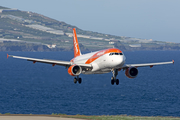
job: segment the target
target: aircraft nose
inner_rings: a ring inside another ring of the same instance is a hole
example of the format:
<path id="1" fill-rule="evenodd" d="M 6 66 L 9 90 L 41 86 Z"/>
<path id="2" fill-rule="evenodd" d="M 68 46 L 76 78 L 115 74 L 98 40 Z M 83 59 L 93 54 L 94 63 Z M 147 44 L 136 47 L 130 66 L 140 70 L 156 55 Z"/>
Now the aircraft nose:
<path id="1" fill-rule="evenodd" d="M 124 56 L 120 56 L 120 58 L 118 60 L 118 64 L 120 65 L 124 64 L 125 58 Z"/>
<path id="2" fill-rule="evenodd" d="M 123 56 L 112 56 L 114 57 L 110 60 L 109 65 L 110 67 L 114 67 L 121 66 L 124 64 L 124 60 Z"/>
<path id="3" fill-rule="evenodd" d="M 115 63 L 119 65 L 122 64 L 123 60 L 123 57 L 121 56 L 117 56 L 119 57 L 115 59 Z"/>
<path id="4" fill-rule="evenodd" d="M 123 57 L 120 58 L 120 63 L 124 62 L 123 61 Z"/>

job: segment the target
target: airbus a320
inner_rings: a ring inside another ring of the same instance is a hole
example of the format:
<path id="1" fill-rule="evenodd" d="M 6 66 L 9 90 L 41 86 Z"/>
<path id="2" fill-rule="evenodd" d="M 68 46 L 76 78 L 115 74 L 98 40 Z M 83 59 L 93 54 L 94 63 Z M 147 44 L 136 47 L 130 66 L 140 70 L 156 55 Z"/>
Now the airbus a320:
<path id="1" fill-rule="evenodd" d="M 125 75 L 129 78 L 133 78 L 137 77 L 138 73 L 138 67 L 143 67 L 147 66 L 152 67 L 156 65 L 173 64 L 174 62 L 174 60 L 167 62 L 148 63 L 144 64 L 125 64 L 126 57 L 120 49 L 114 48 L 106 49 L 98 51 L 85 54 L 81 54 L 80 48 L 78 42 L 76 31 L 75 27 L 73 30 L 73 37 L 74 53 L 74 57 L 72 60 L 68 61 L 53 60 L 43 59 L 33 58 L 25 57 L 10 55 L 7 54 L 7 58 L 10 57 L 21 59 L 25 59 L 26 60 L 31 61 L 34 63 L 38 62 L 52 64 L 52 66 L 58 65 L 63 66 L 64 66 L 69 69 L 68 70 L 69 75 L 74 76 L 74 83 L 77 83 L 78 81 L 79 85 L 82 81 L 82 79 L 78 76 L 81 74 L 100 74 L 112 72 L 111 83 L 112 85 L 116 84 L 117 86 L 119 83 L 119 79 L 116 78 L 120 70 L 124 70 L 125 71 Z"/>

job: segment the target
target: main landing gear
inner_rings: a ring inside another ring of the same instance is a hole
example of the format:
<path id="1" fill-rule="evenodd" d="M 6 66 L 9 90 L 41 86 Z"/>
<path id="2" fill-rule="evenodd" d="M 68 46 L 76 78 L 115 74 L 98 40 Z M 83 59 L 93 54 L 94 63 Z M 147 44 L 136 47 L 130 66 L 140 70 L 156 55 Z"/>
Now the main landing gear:
<path id="1" fill-rule="evenodd" d="M 78 75 L 77 78 L 75 76 L 74 81 L 75 85 L 78 81 L 80 85 L 82 81 L 81 77 L 80 79 Z"/>
<path id="2" fill-rule="evenodd" d="M 114 70 L 115 69 L 112 70 L 113 76 L 111 78 L 111 83 L 113 86 L 115 82 L 117 86 L 118 84 L 119 86 L 119 79 L 116 79 L 116 77 L 118 74 L 118 69 Z"/>

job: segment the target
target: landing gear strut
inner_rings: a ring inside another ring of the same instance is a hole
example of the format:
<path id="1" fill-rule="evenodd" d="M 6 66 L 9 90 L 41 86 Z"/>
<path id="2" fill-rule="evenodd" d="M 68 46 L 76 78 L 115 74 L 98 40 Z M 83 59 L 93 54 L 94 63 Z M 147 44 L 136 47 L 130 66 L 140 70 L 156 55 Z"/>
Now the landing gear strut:
<path id="1" fill-rule="evenodd" d="M 115 82 L 117 86 L 118 84 L 119 86 L 119 79 L 116 79 L 116 77 L 118 74 L 118 69 L 113 70 L 115 69 L 112 70 L 113 76 L 111 78 L 111 83 L 113 86 Z"/>
<path id="2" fill-rule="evenodd" d="M 80 85 L 82 81 L 81 77 L 80 79 L 78 75 L 77 78 L 75 76 L 74 81 L 75 85 L 78 81 Z"/>

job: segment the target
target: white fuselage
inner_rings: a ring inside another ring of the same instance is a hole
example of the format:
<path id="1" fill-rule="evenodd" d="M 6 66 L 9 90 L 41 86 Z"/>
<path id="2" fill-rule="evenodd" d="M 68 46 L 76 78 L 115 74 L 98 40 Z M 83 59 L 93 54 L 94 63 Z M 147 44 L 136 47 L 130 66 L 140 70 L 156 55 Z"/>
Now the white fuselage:
<path id="1" fill-rule="evenodd" d="M 93 65 L 92 66 L 92 70 L 90 71 L 82 71 L 83 74 L 99 74 L 111 72 L 112 69 L 116 69 L 122 67 L 125 63 L 125 59 L 126 59 L 124 55 L 123 54 L 121 55 L 110 55 L 110 53 L 103 54 L 98 56 L 98 51 L 101 54 L 98 50 L 97 52 L 94 52 L 90 53 L 75 57 L 73 60 L 73 63 L 76 64 L 86 64 L 89 59 L 94 57 L 97 58 L 90 63 L 87 64 L 89 64 Z M 96 55 L 97 53 L 97 57 Z"/>

